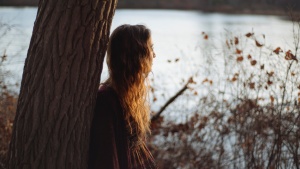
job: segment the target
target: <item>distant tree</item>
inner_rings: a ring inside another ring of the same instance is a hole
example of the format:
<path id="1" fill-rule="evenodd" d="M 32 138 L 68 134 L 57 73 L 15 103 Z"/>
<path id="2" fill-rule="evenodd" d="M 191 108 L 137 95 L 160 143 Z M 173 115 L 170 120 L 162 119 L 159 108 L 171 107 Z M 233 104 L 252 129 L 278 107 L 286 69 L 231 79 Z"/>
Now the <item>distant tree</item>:
<path id="1" fill-rule="evenodd" d="M 87 164 L 89 133 L 93 110 L 96 98 L 97 88 L 102 70 L 103 59 L 105 55 L 111 24 L 115 9 L 117 0 L 70 0 L 66 1 L 55 0 L 39 1 L 39 6 L 31 40 L 25 64 L 16 115 L 13 130 L 13 134 L 8 155 L 8 168 L 13 169 L 57 169 L 61 168 L 74 169 L 82 169 L 87 168 Z"/>

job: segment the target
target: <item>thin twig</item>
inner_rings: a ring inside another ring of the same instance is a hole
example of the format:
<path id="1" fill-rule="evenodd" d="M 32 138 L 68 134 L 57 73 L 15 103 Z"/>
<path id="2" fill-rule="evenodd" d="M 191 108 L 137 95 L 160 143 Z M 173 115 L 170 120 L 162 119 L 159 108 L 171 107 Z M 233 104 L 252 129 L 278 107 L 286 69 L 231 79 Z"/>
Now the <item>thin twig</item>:
<path id="1" fill-rule="evenodd" d="M 160 117 L 162 113 L 171 103 L 175 101 L 175 99 L 181 95 L 182 95 L 183 92 L 188 89 L 188 84 L 192 83 L 193 81 L 193 80 L 191 77 L 186 84 L 172 97 L 164 104 L 165 105 L 161 107 L 161 108 L 151 119 L 152 122 L 156 120 Z"/>

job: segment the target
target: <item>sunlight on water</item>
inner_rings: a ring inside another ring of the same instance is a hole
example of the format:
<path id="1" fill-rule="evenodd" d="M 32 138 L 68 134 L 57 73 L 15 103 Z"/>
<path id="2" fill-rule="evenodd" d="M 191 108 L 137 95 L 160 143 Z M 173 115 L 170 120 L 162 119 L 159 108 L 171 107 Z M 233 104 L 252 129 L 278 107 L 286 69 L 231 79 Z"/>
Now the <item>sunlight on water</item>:
<path id="1" fill-rule="evenodd" d="M 218 54 L 222 52 L 222 46 L 219 44 L 224 41 L 224 36 L 226 32 L 235 34 L 237 36 L 242 36 L 249 32 L 254 32 L 259 35 L 265 35 L 265 43 L 271 46 L 281 46 L 284 48 L 291 48 L 292 44 L 292 22 L 282 19 L 276 16 L 248 15 L 238 15 L 214 13 L 204 13 L 196 11 L 170 10 L 117 10 L 112 25 L 112 30 L 122 24 L 144 24 L 152 30 L 153 39 L 156 56 L 153 66 L 153 72 L 149 78 L 154 79 L 153 86 L 157 89 L 158 93 L 157 97 L 158 101 L 154 103 L 152 109 L 156 112 L 164 102 L 178 91 L 186 80 L 200 70 L 205 65 L 202 56 L 205 49 L 209 49 L 203 38 L 202 32 L 208 34 L 210 39 L 214 40 L 214 57 L 218 59 Z M 0 7 L 0 22 L 9 26 L 9 31 L 1 29 L 0 53 L 6 53 L 9 58 L 6 68 L 15 74 L 14 80 L 20 81 L 22 73 L 24 61 L 26 56 L 37 9 L 35 8 L 16 8 Z M 184 101 L 175 104 L 182 104 L 183 112 L 188 107 L 194 103 L 190 101 Z M 107 70 L 105 67 L 102 77 L 103 81 L 107 76 Z M 169 112 L 174 111 L 170 106 Z M 204 78 L 205 72 L 201 72 Z M 176 108 L 181 107 L 177 105 Z"/>

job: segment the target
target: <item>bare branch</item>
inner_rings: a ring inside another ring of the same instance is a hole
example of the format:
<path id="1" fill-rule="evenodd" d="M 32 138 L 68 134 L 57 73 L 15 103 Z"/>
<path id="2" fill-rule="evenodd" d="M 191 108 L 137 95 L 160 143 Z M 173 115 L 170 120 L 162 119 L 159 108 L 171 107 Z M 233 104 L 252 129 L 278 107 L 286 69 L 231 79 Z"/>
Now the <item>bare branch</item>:
<path id="1" fill-rule="evenodd" d="M 192 76 L 185 85 L 172 97 L 163 105 L 165 106 L 162 106 L 160 110 L 153 116 L 151 120 L 152 122 L 158 119 L 159 117 L 162 113 L 171 103 L 175 101 L 176 98 L 183 94 L 183 93 L 187 88 L 188 90 L 188 85 L 193 82 Z"/>

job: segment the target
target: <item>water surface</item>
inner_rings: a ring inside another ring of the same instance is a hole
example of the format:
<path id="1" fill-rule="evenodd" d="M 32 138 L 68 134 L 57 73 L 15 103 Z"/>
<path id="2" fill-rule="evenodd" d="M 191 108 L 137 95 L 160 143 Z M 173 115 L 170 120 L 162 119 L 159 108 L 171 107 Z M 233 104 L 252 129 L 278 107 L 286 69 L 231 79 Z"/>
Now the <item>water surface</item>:
<path id="1" fill-rule="evenodd" d="M 112 25 L 112 30 L 122 24 L 143 24 L 150 28 L 152 32 L 154 47 L 156 54 L 153 66 L 153 72 L 149 77 L 154 80 L 153 84 L 157 91 L 156 97 L 160 100 L 153 104 L 153 110 L 158 110 L 161 105 L 178 90 L 182 87 L 183 82 L 200 70 L 203 65 L 203 50 L 210 50 L 210 48 L 203 38 L 202 32 L 208 34 L 210 39 L 213 39 L 216 44 L 214 46 L 214 57 L 218 58 L 223 49 L 218 43 L 224 41 L 225 34 L 231 33 L 237 36 L 242 36 L 249 32 L 255 32 L 255 34 L 265 36 L 264 43 L 273 46 L 280 46 L 284 48 L 292 48 L 292 38 L 292 21 L 284 20 L 277 16 L 249 15 L 239 15 L 215 13 L 205 13 L 198 11 L 168 10 L 117 10 Z M 1 30 L 0 53 L 6 53 L 9 57 L 6 68 L 14 73 L 16 81 L 20 81 L 30 39 L 37 10 L 37 8 L 22 8 L 0 7 L 0 22 L 9 25 L 9 31 L 2 33 L 7 30 L 5 25 Z M 187 101 L 183 103 L 183 109 L 187 109 L 191 101 Z M 107 72 L 105 67 L 102 80 L 106 78 Z M 167 111 L 176 111 L 171 108 Z M 202 75 L 206 72 L 200 72 Z"/>

